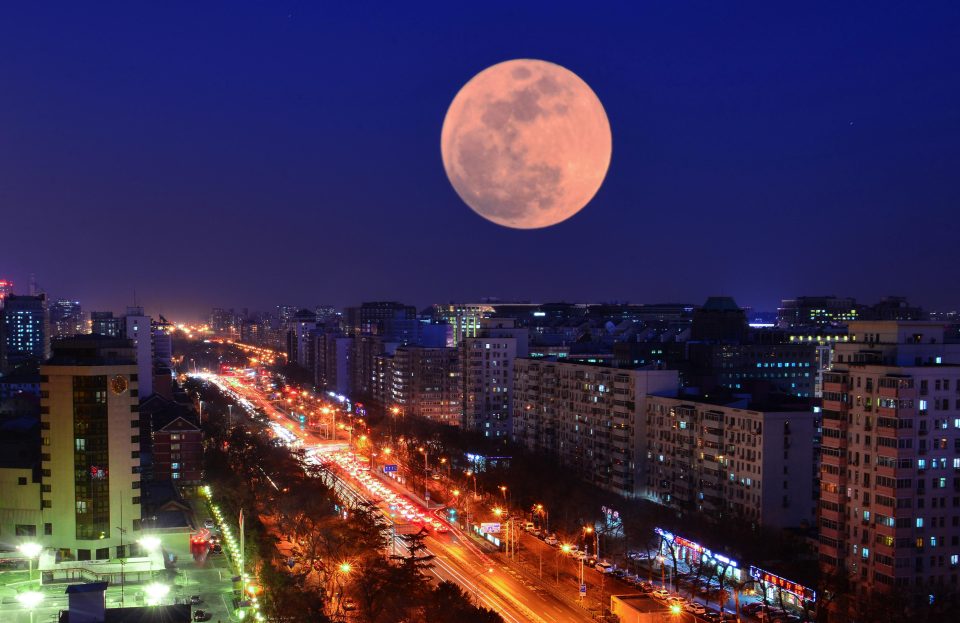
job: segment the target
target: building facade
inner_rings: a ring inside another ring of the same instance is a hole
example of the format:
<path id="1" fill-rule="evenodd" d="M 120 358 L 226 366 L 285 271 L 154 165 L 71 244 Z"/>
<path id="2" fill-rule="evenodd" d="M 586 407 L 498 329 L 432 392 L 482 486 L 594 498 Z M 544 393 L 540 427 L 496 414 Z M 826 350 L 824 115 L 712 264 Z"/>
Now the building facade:
<path id="1" fill-rule="evenodd" d="M 61 559 L 83 560 L 116 558 L 126 556 L 127 548 L 139 537 L 141 514 L 140 510 L 138 372 L 133 345 L 127 340 L 97 336 L 82 336 L 62 340 L 55 346 L 52 358 L 41 367 L 41 499 L 36 521 L 43 529 L 38 531 L 38 541 L 45 546 L 58 549 Z"/>
<path id="2" fill-rule="evenodd" d="M 727 401 L 704 401 L 682 397 L 651 397 L 647 401 L 645 439 L 646 486 L 649 497 L 678 510 L 699 512 L 718 520 L 740 521 L 776 527 L 796 527 L 814 523 L 814 470 L 816 418 L 810 405 L 787 404 L 781 407 L 753 407 L 745 398 L 731 403 Z"/>
<path id="3" fill-rule="evenodd" d="M 526 357 L 529 351 L 528 334 L 526 328 L 517 328 L 512 319 L 484 319 L 478 336 L 463 338 L 460 348 L 463 397 L 462 427 L 481 432 L 488 437 L 499 437 L 509 439 L 511 432 L 513 369 L 514 361 L 517 357 Z"/>
<path id="4" fill-rule="evenodd" d="M 456 348 L 436 348 L 413 346 L 400 346 L 390 361 L 390 408 L 396 407 L 405 416 L 417 417 L 448 425 L 459 426 L 461 417 L 460 355 Z"/>
<path id="5" fill-rule="evenodd" d="M 179 489 L 199 486 L 202 480 L 203 450 L 202 444 L 203 438 L 202 432 L 196 423 L 184 416 L 179 415 L 154 423 L 155 428 L 152 435 L 153 453 L 153 475 L 155 480 L 171 480 Z"/>
<path id="6" fill-rule="evenodd" d="M 821 568 L 825 574 L 840 573 L 851 577 L 859 592 L 889 591 L 930 593 L 933 587 L 942 586 L 956 589 L 960 567 L 960 439 L 960 344 L 945 343 L 946 326 L 937 322 L 854 322 L 849 325 L 850 341 L 835 345 L 833 369 L 824 374 L 819 519 Z"/>
<path id="7" fill-rule="evenodd" d="M 556 456 L 561 463 L 576 470 L 585 480 L 607 490 L 629 497 L 640 495 L 643 489 L 643 454 L 645 407 L 649 395 L 675 395 L 679 387 L 679 374 L 675 370 L 621 369 L 606 366 L 538 359 L 518 359 L 514 364 L 513 439 L 531 450 Z"/>
<path id="8" fill-rule="evenodd" d="M 50 356 L 50 333 L 49 314 L 45 295 L 41 294 L 35 296 L 8 294 L 2 311 L 3 333 L 4 339 L 3 348 L 7 366 L 11 368 L 26 363 L 39 363 Z"/>
<path id="9" fill-rule="evenodd" d="M 59 299 L 50 304 L 50 315 L 51 335 L 52 339 L 58 339 L 86 333 L 86 323 L 80 302 L 67 299 Z"/>

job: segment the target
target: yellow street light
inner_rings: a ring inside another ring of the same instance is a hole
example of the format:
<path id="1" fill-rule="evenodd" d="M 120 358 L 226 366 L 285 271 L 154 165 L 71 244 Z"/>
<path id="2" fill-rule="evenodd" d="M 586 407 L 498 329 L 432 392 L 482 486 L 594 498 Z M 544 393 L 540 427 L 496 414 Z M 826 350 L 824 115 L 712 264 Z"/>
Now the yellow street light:
<path id="1" fill-rule="evenodd" d="M 572 546 L 569 544 L 563 544 L 560 549 L 566 554 L 568 553 L 572 550 Z"/>
<path id="2" fill-rule="evenodd" d="M 501 508 L 497 507 L 496 507 L 492 509 L 494 510 L 493 511 L 496 516 L 499 517 L 503 514 L 503 510 Z"/>
<path id="3" fill-rule="evenodd" d="M 351 572 L 352 568 L 352 565 L 348 562 L 344 562 L 339 565 L 339 570 L 343 573 L 347 574 Z"/>
<path id="4" fill-rule="evenodd" d="M 675 603 L 670 606 L 670 610 L 671 614 L 676 615 L 678 615 L 682 613 L 682 607 L 677 603 Z"/>

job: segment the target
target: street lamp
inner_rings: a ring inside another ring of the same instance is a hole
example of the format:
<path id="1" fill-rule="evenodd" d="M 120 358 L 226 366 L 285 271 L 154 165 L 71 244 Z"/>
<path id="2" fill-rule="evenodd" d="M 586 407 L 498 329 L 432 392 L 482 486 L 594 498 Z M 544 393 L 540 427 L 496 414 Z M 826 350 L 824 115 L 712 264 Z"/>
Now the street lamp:
<path id="1" fill-rule="evenodd" d="M 41 603 L 44 598 L 43 593 L 35 591 L 27 591 L 16 595 L 16 600 L 25 608 L 29 611 L 30 619 L 30 623 L 33 623 L 34 609 Z"/>
<path id="2" fill-rule="evenodd" d="M 33 542 L 27 542 L 18 546 L 18 550 L 26 556 L 28 557 L 29 571 L 29 575 L 28 579 L 32 581 L 33 559 L 39 557 L 43 550 L 43 546 L 41 544 Z"/>
<path id="3" fill-rule="evenodd" d="M 146 595 L 146 604 L 154 606 L 159 605 L 161 601 L 170 592 L 170 587 L 171 586 L 159 583 L 151 583 L 144 587 L 144 591 Z"/>
<path id="4" fill-rule="evenodd" d="M 465 472 L 465 476 L 472 477 L 473 481 L 474 489 L 474 498 L 475 500 L 479 497 L 477 491 L 476 473 L 472 470 L 468 470 Z"/>
<path id="5" fill-rule="evenodd" d="M 559 562 L 560 558 L 559 554 L 560 550 L 565 556 L 569 554 L 572 548 L 571 544 L 562 544 L 556 556 L 556 581 L 559 586 Z"/>

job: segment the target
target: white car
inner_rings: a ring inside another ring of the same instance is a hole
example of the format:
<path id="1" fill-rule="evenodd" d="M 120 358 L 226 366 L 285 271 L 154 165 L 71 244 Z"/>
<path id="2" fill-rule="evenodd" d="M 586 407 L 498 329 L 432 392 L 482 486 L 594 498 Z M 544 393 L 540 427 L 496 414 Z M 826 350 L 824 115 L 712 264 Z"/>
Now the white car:
<path id="1" fill-rule="evenodd" d="M 670 596 L 670 592 L 662 588 L 657 590 L 653 591 L 652 595 L 657 598 L 662 600 L 666 600 Z"/>
<path id="2" fill-rule="evenodd" d="M 610 573 L 614 571 L 616 567 L 612 564 L 606 561 L 602 561 L 595 564 L 595 569 L 602 573 Z"/>
<path id="3" fill-rule="evenodd" d="M 698 615 L 702 615 L 706 613 L 706 610 L 704 606 L 696 602 L 692 602 L 685 605 L 685 609 L 690 612 Z"/>
<path id="4" fill-rule="evenodd" d="M 545 543 L 550 546 L 554 546 L 558 545 L 559 542 L 557 538 L 553 535 L 548 535 L 544 540 Z"/>

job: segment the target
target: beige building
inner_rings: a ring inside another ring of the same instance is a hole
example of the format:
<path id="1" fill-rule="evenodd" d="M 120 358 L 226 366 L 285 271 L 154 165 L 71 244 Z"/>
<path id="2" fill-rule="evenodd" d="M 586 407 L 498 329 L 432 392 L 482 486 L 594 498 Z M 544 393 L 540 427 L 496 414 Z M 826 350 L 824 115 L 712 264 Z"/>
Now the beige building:
<path id="1" fill-rule="evenodd" d="M 513 439 L 533 450 L 555 455 L 566 465 L 578 471 L 584 479 L 608 490 L 627 496 L 640 495 L 644 486 L 642 451 L 644 441 L 645 407 L 650 394 L 675 395 L 679 386 L 678 372 L 674 370 L 630 369 L 538 359 L 517 359 L 514 363 Z"/>
<path id="2" fill-rule="evenodd" d="M 41 417 L 42 453 L 41 501 L 36 523 L 43 524 L 36 541 L 49 548 L 56 548 L 61 559 L 101 560 L 129 555 L 129 545 L 140 537 L 140 507 L 138 377 L 135 352 L 129 340 L 90 335 L 64 340 L 55 345 L 53 357 L 41 366 Z"/>

